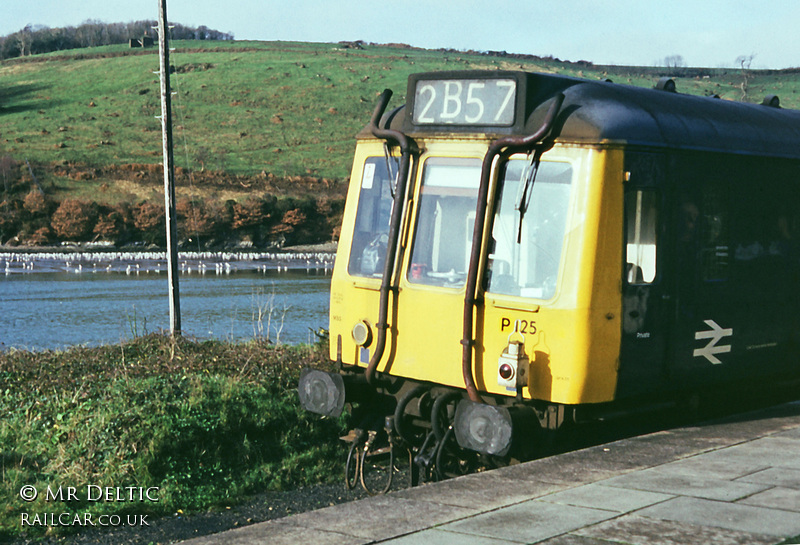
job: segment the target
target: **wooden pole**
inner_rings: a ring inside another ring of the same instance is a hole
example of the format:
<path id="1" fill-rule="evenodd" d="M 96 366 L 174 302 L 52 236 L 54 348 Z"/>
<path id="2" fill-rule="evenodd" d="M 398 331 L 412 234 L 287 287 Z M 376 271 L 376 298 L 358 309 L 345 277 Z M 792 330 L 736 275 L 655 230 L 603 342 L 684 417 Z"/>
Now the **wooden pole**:
<path id="1" fill-rule="evenodd" d="M 177 247 L 176 243 L 177 235 L 175 203 L 173 145 L 172 140 L 171 97 L 167 19 L 166 8 L 166 0 L 159 0 L 159 23 L 158 27 L 159 39 L 161 110 L 163 154 L 166 228 L 167 261 L 169 288 L 170 330 L 172 337 L 181 335 L 181 326 Z"/>

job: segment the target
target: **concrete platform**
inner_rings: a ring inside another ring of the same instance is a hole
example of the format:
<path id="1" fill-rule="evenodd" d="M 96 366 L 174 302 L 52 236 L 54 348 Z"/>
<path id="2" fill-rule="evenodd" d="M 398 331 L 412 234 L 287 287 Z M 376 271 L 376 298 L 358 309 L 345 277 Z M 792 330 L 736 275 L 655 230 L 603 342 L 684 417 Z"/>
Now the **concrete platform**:
<path id="1" fill-rule="evenodd" d="M 520 544 L 577 545 L 639 544 L 643 545 L 774 544 L 800 543 L 800 401 L 701 425 L 659 432 L 530 462 L 353 502 L 186 541 L 184 545 L 299 545 L 359 545 L 375 543 L 398 545 L 516 545 Z"/>

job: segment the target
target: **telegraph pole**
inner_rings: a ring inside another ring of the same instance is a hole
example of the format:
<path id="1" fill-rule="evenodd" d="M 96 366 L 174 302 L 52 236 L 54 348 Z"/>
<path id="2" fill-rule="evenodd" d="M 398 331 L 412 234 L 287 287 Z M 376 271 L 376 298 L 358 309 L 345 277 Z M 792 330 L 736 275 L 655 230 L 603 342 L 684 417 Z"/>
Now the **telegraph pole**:
<path id="1" fill-rule="evenodd" d="M 177 235 L 175 203 L 173 146 L 172 139 L 171 88 L 170 86 L 169 57 L 166 0 L 159 0 L 159 22 L 158 26 L 159 40 L 161 108 L 164 178 L 167 255 L 167 261 L 169 288 L 170 331 L 173 338 L 181 334 L 180 300 L 179 291 L 178 269 L 177 264 L 178 260 L 176 243 Z"/>

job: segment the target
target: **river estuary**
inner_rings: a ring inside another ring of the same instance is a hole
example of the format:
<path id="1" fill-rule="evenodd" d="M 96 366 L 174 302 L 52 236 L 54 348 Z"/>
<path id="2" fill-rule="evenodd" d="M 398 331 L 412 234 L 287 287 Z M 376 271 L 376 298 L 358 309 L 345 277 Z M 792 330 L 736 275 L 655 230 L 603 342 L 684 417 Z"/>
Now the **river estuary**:
<path id="1" fill-rule="evenodd" d="M 0 253 L 0 349 L 16 348 L 34 350 L 61 349 L 74 345 L 94 346 L 121 342 L 143 334 L 169 329 L 168 282 L 163 254 L 141 252 L 137 253 L 84 253 L 22 254 Z M 316 340 L 315 332 L 328 327 L 329 292 L 333 255 L 320 253 L 290 254 L 182 253 L 179 260 L 181 321 L 184 334 L 197 339 L 249 340 L 258 337 L 285 343 L 302 343 Z"/>

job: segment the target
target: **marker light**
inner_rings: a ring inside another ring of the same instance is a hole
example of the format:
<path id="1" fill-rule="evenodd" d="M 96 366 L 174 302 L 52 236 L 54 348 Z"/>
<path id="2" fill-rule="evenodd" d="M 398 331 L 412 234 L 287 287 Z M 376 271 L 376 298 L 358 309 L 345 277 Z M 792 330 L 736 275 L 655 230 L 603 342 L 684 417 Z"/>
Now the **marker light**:
<path id="1" fill-rule="evenodd" d="M 355 324 L 352 330 L 352 337 L 356 344 L 356 345 L 366 347 L 371 344 L 372 336 L 371 330 L 367 323 L 363 321 L 360 321 Z"/>
<path id="2" fill-rule="evenodd" d="M 514 369 L 509 363 L 504 363 L 500 365 L 498 370 L 500 377 L 505 380 L 511 380 L 514 375 Z"/>

